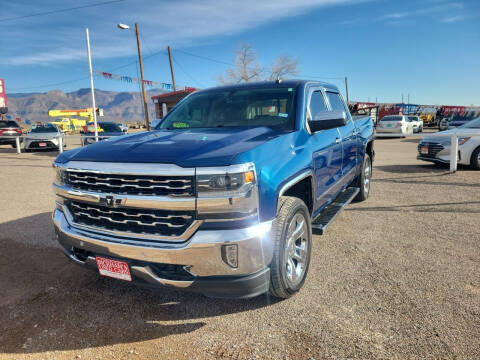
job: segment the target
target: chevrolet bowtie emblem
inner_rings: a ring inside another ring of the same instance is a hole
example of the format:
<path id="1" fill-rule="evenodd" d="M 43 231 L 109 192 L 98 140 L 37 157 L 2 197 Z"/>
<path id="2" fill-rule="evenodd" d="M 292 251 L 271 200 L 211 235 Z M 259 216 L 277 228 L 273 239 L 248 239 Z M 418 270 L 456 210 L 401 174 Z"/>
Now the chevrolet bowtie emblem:
<path id="1" fill-rule="evenodd" d="M 115 195 L 108 195 L 105 197 L 100 199 L 100 202 L 104 205 L 108 207 L 112 207 L 114 208 L 120 205 L 121 205 L 121 199 L 117 199 Z"/>

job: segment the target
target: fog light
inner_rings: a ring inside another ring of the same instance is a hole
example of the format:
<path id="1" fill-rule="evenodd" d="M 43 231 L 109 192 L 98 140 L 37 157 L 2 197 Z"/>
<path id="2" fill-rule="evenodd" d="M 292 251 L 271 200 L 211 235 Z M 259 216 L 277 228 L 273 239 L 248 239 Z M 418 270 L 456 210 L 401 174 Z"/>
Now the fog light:
<path id="1" fill-rule="evenodd" d="M 222 260 L 231 267 L 233 268 L 237 268 L 238 266 L 238 247 L 235 243 L 230 245 L 222 245 Z"/>

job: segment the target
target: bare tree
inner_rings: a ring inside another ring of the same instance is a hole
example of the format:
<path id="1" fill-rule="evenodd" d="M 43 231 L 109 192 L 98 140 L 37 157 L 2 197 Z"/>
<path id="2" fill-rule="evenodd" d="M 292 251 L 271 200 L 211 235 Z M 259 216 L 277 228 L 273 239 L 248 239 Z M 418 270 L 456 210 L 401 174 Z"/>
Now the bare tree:
<path id="1" fill-rule="evenodd" d="M 223 75 L 218 76 L 218 81 L 222 84 L 228 84 L 255 81 L 264 80 L 274 80 L 285 77 L 298 75 L 298 71 L 299 63 L 298 59 L 292 57 L 287 55 L 280 56 L 267 71 L 261 64 L 257 62 L 257 55 L 250 44 L 242 44 L 236 52 L 235 64 L 235 68 L 227 70 L 225 78 Z M 266 73 L 268 74 L 265 78 L 261 77 Z"/>
<path id="2" fill-rule="evenodd" d="M 270 74 L 267 80 L 275 80 L 279 78 L 285 78 L 290 76 L 294 76 L 298 75 L 299 60 L 290 56 L 286 55 L 282 55 L 273 63 L 270 70 Z"/>
<path id="3" fill-rule="evenodd" d="M 226 79 L 221 75 L 218 78 L 219 82 L 223 84 L 227 84 L 245 82 L 256 81 L 260 80 L 260 77 L 264 70 L 262 66 L 257 62 L 257 56 L 255 52 L 250 44 L 242 44 L 236 52 L 235 64 L 235 68 L 227 70 Z"/>

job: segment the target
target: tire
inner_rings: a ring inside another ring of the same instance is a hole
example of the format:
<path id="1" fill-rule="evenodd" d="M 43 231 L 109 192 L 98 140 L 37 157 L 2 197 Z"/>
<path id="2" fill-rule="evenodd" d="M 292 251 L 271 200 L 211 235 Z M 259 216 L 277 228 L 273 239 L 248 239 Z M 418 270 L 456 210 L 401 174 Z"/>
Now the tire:
<path id="1" fill-rule="evenodd" d="M 270 268 L 270 286 L 269 293 L 273 296 L 278 298 L 285 299 L 290 297 L 300 290 L 304 283 L 308 272 L 310 262 L 312 243 L 312 235 L 311 220 L 309 211 L 305 204 L 301 199 L 293 197 L 281 197 L 279 201 L 277 216 L 272 225 L 273 256 Z"/>
<path id="2" fill-rule="evenodd" d="M 477 147 L 472 154 L 470 163 L 471 167 L 475 170 L 480 170 L 480 147 Z"/>
<path id="3" fill-rule="evenodd" d="M 372 172 L 372 164 L 370 156 L 365 152 L 364 160 L 362 165 L 362 169 L 360 174 L 354 182 L 360 190 L 354 200 L 357 202 L 365 201 L 369 197 L 370 191 L 371 180 Z"/>

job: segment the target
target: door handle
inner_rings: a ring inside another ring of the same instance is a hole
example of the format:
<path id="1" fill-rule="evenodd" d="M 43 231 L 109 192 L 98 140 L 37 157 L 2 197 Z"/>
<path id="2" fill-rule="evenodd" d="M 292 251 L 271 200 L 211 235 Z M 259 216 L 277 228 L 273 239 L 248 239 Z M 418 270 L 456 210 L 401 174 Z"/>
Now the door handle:
<path id="1" fill-rule="evenodd" d="M 341 139 L 337 137 L 335 141 L 336 144 L 339 144 L 341 141 Z"/>

